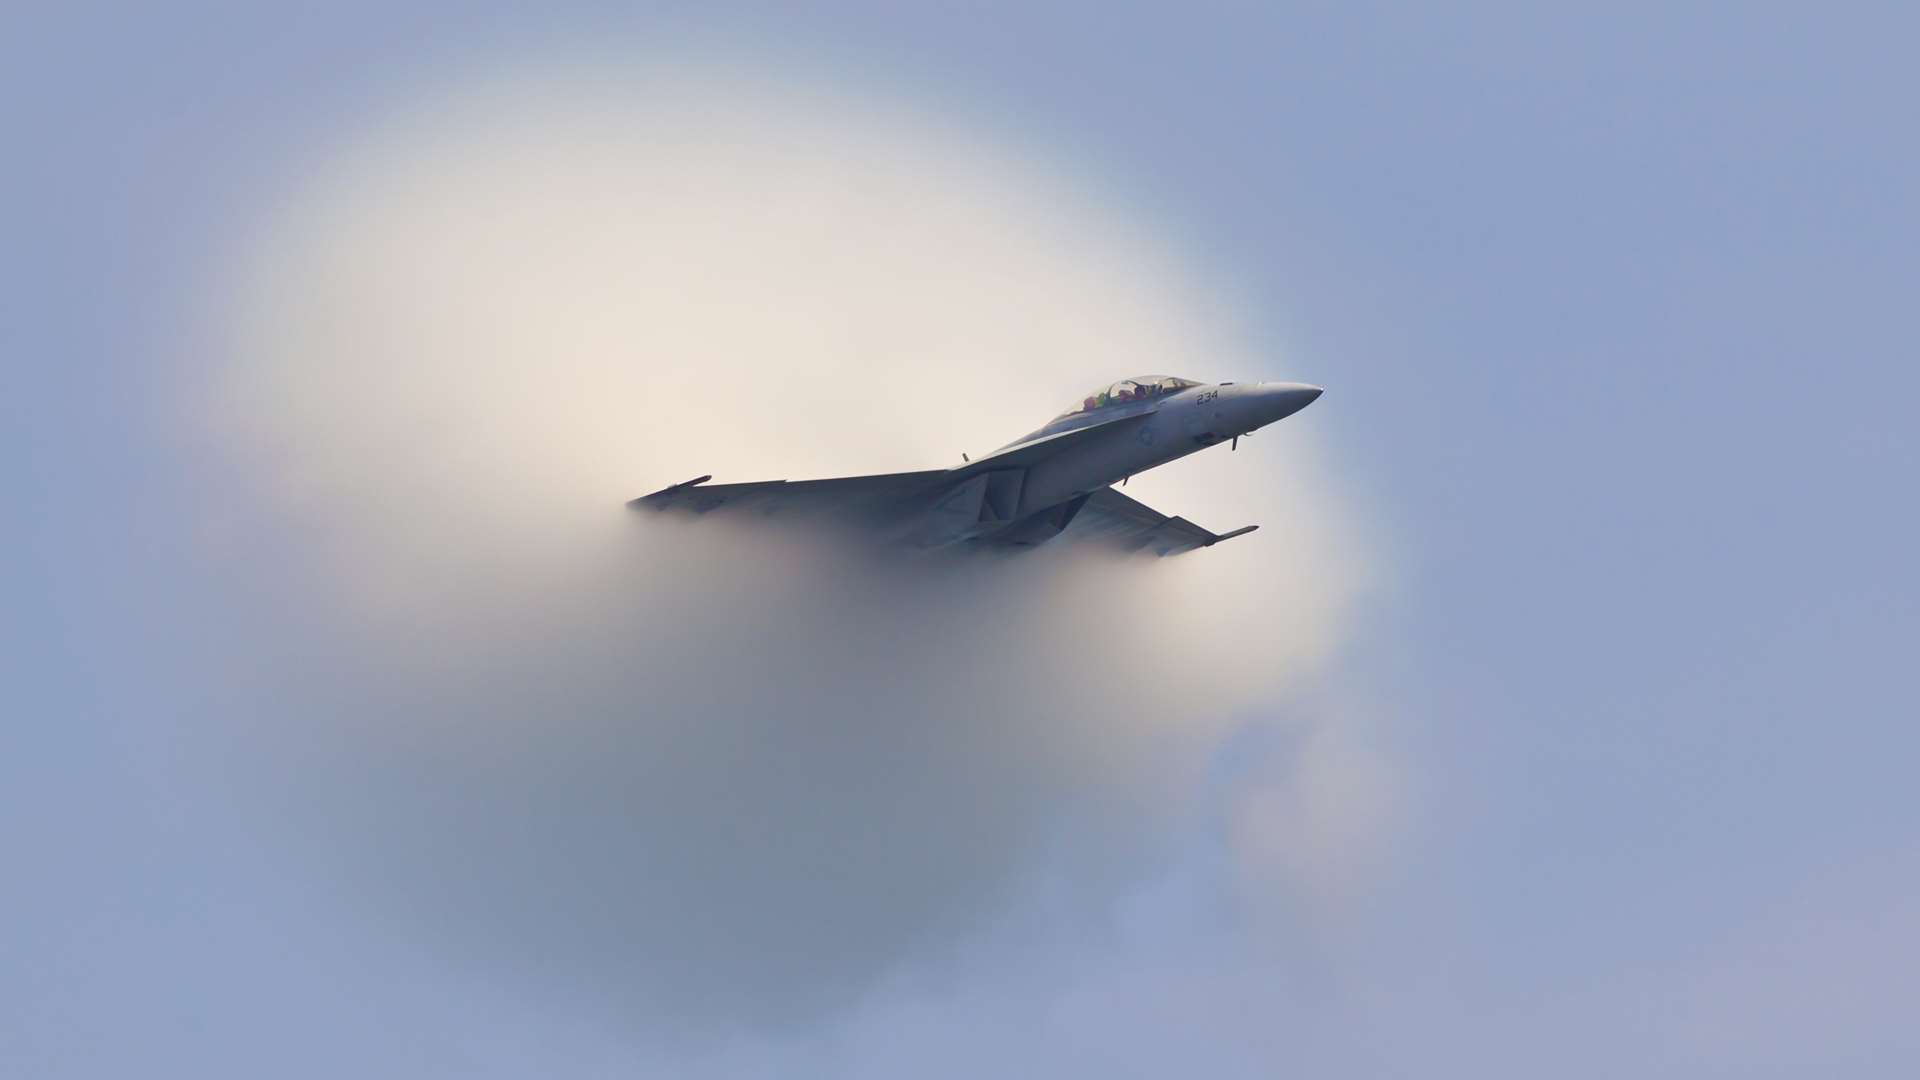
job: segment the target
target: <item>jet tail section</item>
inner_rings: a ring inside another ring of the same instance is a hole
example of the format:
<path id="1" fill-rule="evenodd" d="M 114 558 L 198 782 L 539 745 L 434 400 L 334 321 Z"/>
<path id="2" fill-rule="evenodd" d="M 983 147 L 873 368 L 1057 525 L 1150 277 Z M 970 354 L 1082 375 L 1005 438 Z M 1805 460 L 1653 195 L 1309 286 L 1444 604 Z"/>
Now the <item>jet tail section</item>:
<path id="1" fill-rule="evenodd" d="M 1064 503 L 1033 513 L 1005 530 L 990 537 L 993 543 L 1023 547 L 1037 545 L 1050 540 L 1064 532 L 1087 504 L 1089 495 L 1081 495 Z"/>
<path id="2" fill-rule="evenodd" d="M 939 497 L 918 519 L 912 531 L 913 542 L 922 547 L 935 547 L 972 539 L 1006 526 L 1014 519 L 1025 478 L 1024 469 L 999 469 L 975 474 L 961 481 Z"/>

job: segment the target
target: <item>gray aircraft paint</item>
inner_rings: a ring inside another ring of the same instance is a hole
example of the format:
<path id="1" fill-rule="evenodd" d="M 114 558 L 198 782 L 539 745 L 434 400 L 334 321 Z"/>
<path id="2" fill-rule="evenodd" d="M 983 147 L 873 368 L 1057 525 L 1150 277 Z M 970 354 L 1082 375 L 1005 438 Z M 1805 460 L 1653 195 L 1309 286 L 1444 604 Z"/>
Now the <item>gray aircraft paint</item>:
<path id="1" fill-rule="evenodd" d="M 791 483 L 780 481 L 706 486 L 705 476 L 630 501 L 634 509 L 679 509 L 702 515 L 719 509 L 754 509 L 764 514 L 801 513 L 870 526 L 880 540 L 937 549 L 967 543 L 995 546 L 1030 546 L 1066 534 L 1129 549 L 1174 555 L 1250 532 L 1254 525 L 1218 535 L 1177 517 L 1163 515 L 1113 490 L 1127 478 L 1219 443 L 1229 442 L 1301 410 L 1322 395 L 1319 386 L 1288 382 L 1190 384 L 1135 401 L 1096 403 L 1096 399 L 986 456 L 951 469 Z"/>

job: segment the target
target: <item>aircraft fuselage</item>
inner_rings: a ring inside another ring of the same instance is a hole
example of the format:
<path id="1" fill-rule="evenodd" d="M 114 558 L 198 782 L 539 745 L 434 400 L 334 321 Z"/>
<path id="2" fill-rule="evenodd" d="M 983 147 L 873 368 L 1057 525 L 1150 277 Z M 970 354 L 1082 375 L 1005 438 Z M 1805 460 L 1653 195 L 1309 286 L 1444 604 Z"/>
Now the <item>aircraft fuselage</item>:
<path id="1" fill-rule="evenodd" d="M 1215 544 L 1255 527 L 1216 534 L 1182 518 L 1163 515 L 1112 489 L 1127 478 L 1223 441 L 1230 441 L 1300 410 L 1320 396 L 1320 388 L 1300 383 L 1207 384 L 1171 376 L 1140 376 L 1094 391 L 1078 406 L 1014 443 L 950 469 L 789 482 L 781 480 L 707 486 L 707 475 L 631 500 L 634 509 L 679 510 L 701 515 L 724 509 L 768 516 L 807 515 L 864 530 L 880 541 L 925 549 L 967 545 L 1026 547 L 1060 536 L 1081 516 L 1076 535 L 1098 537 L 1124 549 L 1172 553 Z"/>
<path id="2" fill-rule="evenodd" d="M 1298 383 L 1226 383 L 1192 387 L 1171 395 L 1130 405 L 1107 406 L 1118 415 L 1084 414 L 1106 431 L 1092 433 L 1028 467 L 1016 517 L 1025 517 L 1224 441 L 1229 441 L 1297 412 L 1321 395 L 1320 388 Z M 1073 431 L 1090 423 L 1064 424 L 1057 431 Z M 1036 432 L 1029 439 L 1055 433 L 1051 425 Z"/>

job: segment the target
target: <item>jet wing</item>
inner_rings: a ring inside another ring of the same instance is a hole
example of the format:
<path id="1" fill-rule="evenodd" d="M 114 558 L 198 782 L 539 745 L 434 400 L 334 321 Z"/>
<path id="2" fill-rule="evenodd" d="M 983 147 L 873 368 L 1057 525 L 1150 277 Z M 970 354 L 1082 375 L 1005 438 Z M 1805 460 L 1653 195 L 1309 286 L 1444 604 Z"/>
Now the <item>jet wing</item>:
<path id="1" fill-rule="evenodd" d="M 1177 555 L 1255 531 L 1259 526 L 1250 525 L 1218 535 L 1181 517 L 1164 515 L 1108 486 L 1093 492 L 1063 535 L 1064 539 L 1102 543 L 1128 551 L 1150 551 L 1160 556 Z"/>
<path id="2" fill-rule="evenodd" d="M 809 512 L 842 509 L 884 510 L 950 487 L 983 472 L 1023 467 L 1102 432 L 1144 419 L 1146 413 L 1135 413 L 1016 443 L 952 469 L 800 481 L 781 480 L 708 486 L 706 475 L 632 500 L 627 504 L 634 509 L 681 510 L 702 514 L 721 508 L 751 507 L 769 513 L 793 509 Z"/>
<path id="3" fill-rule="evenodd" d="M 1116 416 L 1063 431 L 1010 444 L 954 470 L 953 475 L 959 478 L 990 470 L 1031 465 L 1076 443 L 1124 429 L 1144 420 L 1151 415 L 1153 409 Z"/>
<path id="4" fill-rule="evenodd" d="M 878 511 L 931 492 L 944 483 L 952 483 L 948 469 L 916 472 L 846 477 L 792 482 L 783 480 L 717 485 L 705 484 L 710 477 L 700 477 L 629 501 L 628 506 L 635 509 L 676 510 L 702 515 L 718 509 L 749 509 L 768 514 L 791 510 L 807 513 L 842 511 L 853 513 Z"/>

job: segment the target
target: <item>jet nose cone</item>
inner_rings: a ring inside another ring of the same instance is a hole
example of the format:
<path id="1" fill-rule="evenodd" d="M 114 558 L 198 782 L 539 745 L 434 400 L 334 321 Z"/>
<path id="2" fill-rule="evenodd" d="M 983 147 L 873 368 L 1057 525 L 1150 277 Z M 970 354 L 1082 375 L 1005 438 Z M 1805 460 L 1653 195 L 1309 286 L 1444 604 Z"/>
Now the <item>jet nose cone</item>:
<path id="1" fill-rule="evenodd" d="M 1269 423 L 1289 416 L 1299 411 L 1319 398 L 1323 392 L 1322 387 L 1301 383 L 1262 383 L 1260 389 L 1266 407 L 1262 411 L 1268 414 L 1263 422 Z"/>

